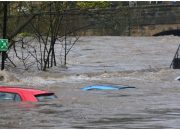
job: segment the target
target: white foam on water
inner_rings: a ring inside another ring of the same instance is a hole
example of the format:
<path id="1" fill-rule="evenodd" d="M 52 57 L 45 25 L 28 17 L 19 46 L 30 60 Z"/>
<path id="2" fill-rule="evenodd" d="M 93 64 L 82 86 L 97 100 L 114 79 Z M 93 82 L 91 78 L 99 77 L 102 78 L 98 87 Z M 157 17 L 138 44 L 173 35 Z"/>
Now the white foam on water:
<path id="1" fill-rule="evenodd" d="M 41 77 L 26 77 L 22 79 L 21 78 L 21 82 L 27 84 L 36 84 L 34 85 L 39 84 L 52 84 L 56 82 L 57 81 L 44 79 Z"/>
<path id="2" fill-rule="evenodd" d="M 7 83 L 14 83 L 19 82 L 19 79 L 13 74 L 4 70 L 2 71 L 0 71 L 0 82 Z"/>
<path id="3" fill-rule="evenodd" d="M 47 85 L 64 82 L 71 83 L 78 82 L 89 81 L 96 80 L 100 80 L 100 78 L 96 77 L 89 77 L 85 75 L 77 75 L 79 76 L 74 75 L 72 76 L 66 76 L 58 78 L 54 78 L 50 77 L 47 78 L 35 76 L 31 77 L 31 76 L 23 78 L 21 78 L 20 82 L 24 84 L 40 85 Z"/>

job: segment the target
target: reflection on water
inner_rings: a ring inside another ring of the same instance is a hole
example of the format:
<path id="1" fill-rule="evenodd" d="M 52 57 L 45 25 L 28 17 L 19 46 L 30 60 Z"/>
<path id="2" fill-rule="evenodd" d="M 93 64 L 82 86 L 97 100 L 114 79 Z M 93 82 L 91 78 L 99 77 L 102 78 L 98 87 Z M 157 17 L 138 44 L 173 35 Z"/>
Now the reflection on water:
<path id="1" fill-rule="evenodd" d="M 138 38 L 132 37 L 83 37 L 81 41 L 76 46 L 69 56 L 67 70 L 60 71 L 56 68 L 48 72 L 28 72 L 18 73 L 22 70 L 12 70 L 8 72 L 3 72 L 5 81 L 1 81 L 1 85 L 12 85 L 26 87 L 32 87 L 40 89 L 47 89 L 53 92 L 55 92 L 59 99 L 51 102 L 33 103 L 14 103 L 10 102 L 6 103 L 0 103 L 0 128 L 179 128 L 180 114 L 180 82 L 174 79 L 180 74 L 180 70 L 173 70 L 168 68 L 170 64 L 179 43 L 179 37 L 169 36 L 171 37 L 142 37 Z M 127 89 L 115 91 L 83 91 L 79 89 L 84 87 L 97 84 L 134 86 L 137 89 Z M 88 45 L 84 42 L 89 40 Z"/>

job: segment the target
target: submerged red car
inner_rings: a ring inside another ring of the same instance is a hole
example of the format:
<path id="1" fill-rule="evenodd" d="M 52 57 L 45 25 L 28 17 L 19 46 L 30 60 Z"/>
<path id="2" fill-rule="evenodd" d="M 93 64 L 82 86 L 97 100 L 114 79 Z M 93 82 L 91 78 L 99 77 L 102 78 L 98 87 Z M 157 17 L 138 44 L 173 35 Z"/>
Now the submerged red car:
<path id="1" fill-rule="evenodd" d="M 49 92 L 45 90 L 39 90 L 31 88 L 22 88 L 18 87 L 4 86 L 0 86 L 0 101 L 6 101 L 23 102 L 39 102 L 46 101 L 50 100 L 55 99 L 57 98 L 55 94 L 51 92 Z"/>

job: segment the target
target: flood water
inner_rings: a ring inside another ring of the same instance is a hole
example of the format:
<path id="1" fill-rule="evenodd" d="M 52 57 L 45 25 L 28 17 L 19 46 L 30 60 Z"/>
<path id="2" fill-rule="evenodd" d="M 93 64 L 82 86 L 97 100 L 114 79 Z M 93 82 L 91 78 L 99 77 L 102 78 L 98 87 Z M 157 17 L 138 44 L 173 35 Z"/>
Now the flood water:
<path id="1" fill-rule="evenodd" d="M 179 37 L 172 36 L 154 37 L 115 37 L 106 36 L 102 37 L 81 37 L 70 53 L 68 59 L 68 69 L 62 69 L 58 67 L 46 72 L 32 71 L 24 71 L 17 69 L 8 69 L 0 73 L 4 76 L 4 80 L 0 82 L 3 85 L 10 85 L 26 87 L 32 87 L 40 89 L 47 89 L 50 91 L 55 92 L 59 99 L 51 102 L 31 104 L 33 103 L 0 103 L 0 128 L 94 128 L 116 128 L 120 129 L 125 128 L 180 128 L 180 81 L 176 80 L 176 77 L 180 76 L 180 70 L 174 70 L 169 68 L 170 65 L 180 41 Z M 82 91 L 80 88 L 91 85 L 99 85 L 97 84 L 125 85 L 137 87 L 136 88 L 126 89 L 115 91 Z"/>

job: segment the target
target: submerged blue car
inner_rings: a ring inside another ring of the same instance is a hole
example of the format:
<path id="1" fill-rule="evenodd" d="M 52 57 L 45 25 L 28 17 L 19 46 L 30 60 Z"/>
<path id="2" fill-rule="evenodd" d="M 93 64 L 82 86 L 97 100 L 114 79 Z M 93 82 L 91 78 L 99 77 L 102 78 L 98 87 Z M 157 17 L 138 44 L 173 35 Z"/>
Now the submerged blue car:
<path id="1" fill-rule="evenodd" d="M 104 85 L 91 85 L 93 86 L 88 86 L 80 89 L 85 91 L 92 90 L 117 90 L 129 88 L 134 88 L 136 87 L 126 86 L 118 86 Z"/>

